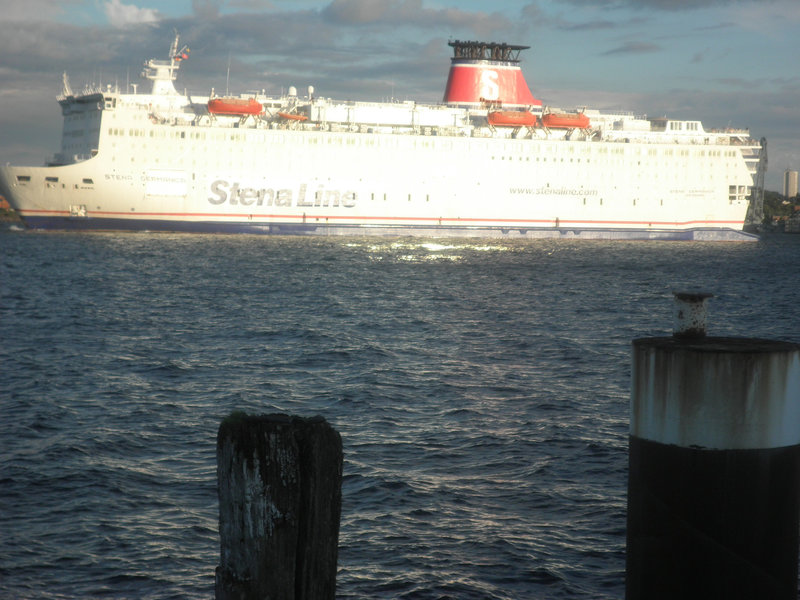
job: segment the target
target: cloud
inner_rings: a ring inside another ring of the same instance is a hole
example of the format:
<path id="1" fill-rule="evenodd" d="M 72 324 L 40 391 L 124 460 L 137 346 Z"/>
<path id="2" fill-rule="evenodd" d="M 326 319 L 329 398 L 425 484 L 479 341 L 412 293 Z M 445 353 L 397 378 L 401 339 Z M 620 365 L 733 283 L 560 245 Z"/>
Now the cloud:
<path id="1" fill-rule="evenodd" d="M 800 4 L 795 0 L 565 0 L 575 6 L 585 6 L 595 9 L 607 10 L 612 9 L 640 9 L 644 11 L 657 10 L 668 12 L 674 12 L 697 11 L 705 9 L 718 8 L 731 10 L 739 13 L 746 20 L 735 19 L 735 23 L 746 26 L 751 18 L 756 23 L 771 21 L 773 24 L 780 21 L 792 23 L 800 23 Z"/>
<path id="2" fill-rule="evenodd" d="M 477 11 L 469 11 L 453 8 L 424 8 L 421 0 L 334 0 L 320 12 L 324 20 L 335 25 L 353 26 L 376 25 L 392 27 L 409 26 L 425 28 L 468 29 L 478 34 L 485 35 L 497 31 L 508 31 L 514 24 L 498 12 L 488 13 Z"/>
<path id="3" fill-rule="evenodd" d="M 627 42 L 622 45 L 602 53 L 602 55 L 635 54 L 639 54 L 659 51 L 661 48 L 655 44 L 647 42 Z"/>
<path id="4" fill-rule="evenodd" d="M 192 0 L 192 9 L 195 16 L 200 19 L 211 20 L 216 19 L 219 15 L 220 10 L 225 1 L 221 0 Z"/>
<path id="5" fill-rule="evenodd" d="M 270 0 L 214 0 L 214 3 L 219 5 L 226 4 L 231 9 L 246 11 L 257 11 L 270 10 L 276 8 L 275 4 Z M 301 4 L 303 0 L 290 0 L 293 5 Z"/>
<path id="6" fill-rule="evenodd" d="M 121 0 L 111 0 L 104 3 L 103 9 L 109 22 L 113 27 L 122 28 L 128 25 L 141 24 L 152 24 L 157 23 L 160 19 L 158 11 L 154 9 L 144 8 L 140 8 L 134 5 L 127 5 L 122 3 Z"/>
<path id="7" fill-rule="evenodd" d="M 656 9 L 668 11 L 680 11 L 690 9 L 698 9 L 710 7 L 730 5 L 745 3 L 759 2 L 762 0 L 606 0 L 598 2 L 598 0 L 567 0 L 574 5 L 589 5 L 595 8 L 599 7 L 610 8 L 623 8 Z"/>
<path id="8" fill-rule="evenodd" d="M 587 31 L 609 29 L 619 28 L 619 23 L 617 22 L 605 20 L 596 20 L 587 22 L 569 25 L 563 25 L 561 28 L 568 31 Z"/>
<path id="9" fill-rule="evenodd" d="M 2 11 L 2 19 L 6 21 L 30 21 L 57 20 L 62 17 L 66 10 L 73 10 L 74 1 L 62 2 L 59 0 L 28 0 L 24 2 L 5 2 Z"/>
<path id="10" fill-rule="evenodd" d="M 371 0 L 335 0 L 322 11 L 324 18 L 332 23 L 352 25 L 372 24 L 388 20 L 392 11 L 402 6 L 401 3 L 391 1 L 378 3 Z"/>

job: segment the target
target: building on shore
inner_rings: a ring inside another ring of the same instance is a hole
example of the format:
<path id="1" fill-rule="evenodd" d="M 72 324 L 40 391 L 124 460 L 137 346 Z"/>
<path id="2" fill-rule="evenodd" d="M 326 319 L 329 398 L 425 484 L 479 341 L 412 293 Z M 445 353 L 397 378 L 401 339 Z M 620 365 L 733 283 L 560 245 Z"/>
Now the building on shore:
<path id="1" fill-rule="evenodd" d="M 798 171 L 789 169 L 784 172 L 783 185 L 783 195 L 787 198 L 793 198 L 798 195 Z"/>

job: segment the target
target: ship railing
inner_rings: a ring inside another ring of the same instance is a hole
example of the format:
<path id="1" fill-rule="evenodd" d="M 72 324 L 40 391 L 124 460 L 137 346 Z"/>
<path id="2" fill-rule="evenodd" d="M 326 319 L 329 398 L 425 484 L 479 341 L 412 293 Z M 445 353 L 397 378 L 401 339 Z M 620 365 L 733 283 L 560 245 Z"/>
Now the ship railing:
<path id="1" fill-rule="evenodd" d="M 713 128 L 708 131 L 715 133 L 730 134 L 739 135 L 750 135 L 749 129 L 731 128 Z"/>
<path id="2" fill-rule="evenodd" d="M 99 94 L 103 94 L 108 91 L 98 86 L 85 86 L 81 91 L 75 94 L 66 95 L 62 93 L 56 96 L 57 101 L 63 101 L 69 98 L 80 98 Z"/>
<path id="3" fill-rule="evenodd" d="M 56 153 L 47 158 L 45 162 L 46 166 L 62 166 L 80 163 L 88 160 L 97 154 L 98 150 L 92 150 L 91 154 L 73 154 L 69 155 L 61 152 Z"/>
<path id="4" fill-rule="evenodd" d="M 728 130 L 723 132 L 709 131 L 708 135 L 689 137 L 685 136 L 665 135 L 661 132 L 651 132 L 612 130 L 598 130 L 601 136 L 592 135 L 589 139 L 601 142 L 618 143 L 640 143 L 670 145 L 735 145 L 741 147 L 760 148 L 760 142 L 752 138 L 745 138 Z M 339 132 L 348 132 L 372 134 L 379 133 L 398 135 L 407 135 L 422 132 L 421 127 L 427 129 L 431 134 L 446 137 L 494 137 L 490 130 L 483 132 L 482 128 L 465 125 L 456 126 L 401 126 L 389 124 L 370 124 L 327 121 L 323 122 L 309 121 L 301 124 L 292 124 L 297 128 L 307 131 L 317 130 Z M 176 111 L 168 111 L 169 114 L 151 111 L 151 118 L 160 124 L 174 126 L 210 127 L 229 129 L 237 128 L 246 129 L 276 129 L 287 128 L 286 125 L 266 118 L 248 119 L 246 124 L 238 120 L 218 119 L 204 119 L 207 115 L 195 112 L 196 118 L 188 122 L 184 118 L 192 111 L 180 111 L 184 119 L 177 117 Z M 149 106 L 138 103 L 138 107 L 147 108 Z"/>

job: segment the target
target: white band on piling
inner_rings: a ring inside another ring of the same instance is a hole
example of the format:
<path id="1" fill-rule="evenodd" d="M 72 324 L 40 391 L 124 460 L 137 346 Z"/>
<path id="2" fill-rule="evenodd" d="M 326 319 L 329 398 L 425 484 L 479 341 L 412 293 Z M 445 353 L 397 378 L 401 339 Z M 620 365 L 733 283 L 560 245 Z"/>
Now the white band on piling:
<path id="1" fill-rule="evenodd" d="M 800 346 L 791 343 L 735 338 L 701 338 L 694 342 L 672 338 L 652 338 L 634 341 L 631 401 L 631 435 L 664 444 L 712 449 L 763 449 L 800 445 Z"/>

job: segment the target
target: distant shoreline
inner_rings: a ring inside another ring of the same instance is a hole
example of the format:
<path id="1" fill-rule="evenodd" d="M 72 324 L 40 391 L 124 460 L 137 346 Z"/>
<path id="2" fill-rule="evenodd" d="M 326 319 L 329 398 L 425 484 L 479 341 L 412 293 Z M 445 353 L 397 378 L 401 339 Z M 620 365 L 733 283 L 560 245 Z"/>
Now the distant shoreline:
<path id="1" fill-rule="evenodd" d="M 0 208 L 0 222 L 5 222 L 12 223 L 21 222 L 21 218 L 13 209 L 9 208 Z"/>

